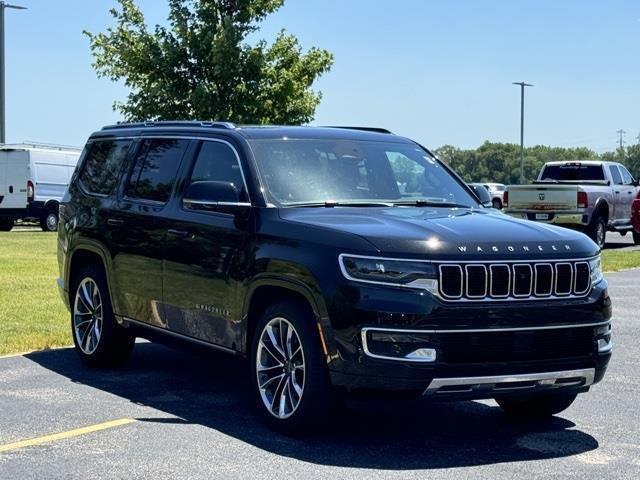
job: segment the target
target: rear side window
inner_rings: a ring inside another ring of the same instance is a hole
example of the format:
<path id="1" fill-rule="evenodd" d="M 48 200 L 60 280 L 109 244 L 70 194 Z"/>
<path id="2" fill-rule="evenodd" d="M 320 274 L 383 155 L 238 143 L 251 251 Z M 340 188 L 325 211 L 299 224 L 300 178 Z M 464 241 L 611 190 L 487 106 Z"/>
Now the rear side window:
<path id="1" fill-rule="evenodd" d="M 102 195 L 109 195 L 113 190 L 117 181 L 120 169 L 124 161 L 131 143 L 129 140 L 107 140 L 105 141 L 97 141 L 92 144 L 88 153 L 81 172 L 79 176 L 79 180 L 82 186 L 87 192 Z"/>
<path id="2" fill-rule="evenodd" d="M 617 166 L 609 166 L 610 173 L 614 184 L 619 185 L 623 183 L 622 178 L 620 174 Z"/>
<path id="3" fill-rule="evenodd" d="M 126 197 L 166 203 L 169 199 L 177 174 L 180 164 L 190 140 L 180 139 L 148 139 L 143 141 L 135 160 L 133 169 L 126 190 Z"/>

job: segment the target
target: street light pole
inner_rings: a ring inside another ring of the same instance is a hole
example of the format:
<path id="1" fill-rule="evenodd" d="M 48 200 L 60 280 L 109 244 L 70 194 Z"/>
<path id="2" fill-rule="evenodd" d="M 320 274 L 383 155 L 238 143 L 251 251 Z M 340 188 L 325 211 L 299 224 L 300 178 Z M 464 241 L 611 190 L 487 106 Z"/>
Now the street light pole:
<path id="1" fill-rule="evenodd" d="M 6 140 L 6 127 L 5 104 L 5 31 L 4 27 L 5 21 L 5 9 L 8 8 L 20 10 L 25 10 L 26 7 L 8 4 L 3 1 L 0 1 L 0 144 L 5 144 Z"/>
<path id="2" fill-rule="evenodd" d="M 519 85 L 521 88 L 521 111 L 520 134 L 520 184 L 524 184 L 524 91 L 525 87 L 533 86 L 532 84 L 528 84 L 524 82 L 513 82 L 514 85 Z"/>

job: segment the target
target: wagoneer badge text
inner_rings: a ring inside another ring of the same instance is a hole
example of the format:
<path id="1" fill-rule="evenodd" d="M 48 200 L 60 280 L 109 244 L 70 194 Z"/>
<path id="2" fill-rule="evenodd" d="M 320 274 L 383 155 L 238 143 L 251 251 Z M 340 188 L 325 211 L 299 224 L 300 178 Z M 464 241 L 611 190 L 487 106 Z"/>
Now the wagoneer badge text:
<path id="1" fill-rule="evenodd" d="M 532 247 L 525 245 L 523 245 L 517 248 L 511 245 L 502 248 L 494 245 L 493 246 L 484 248 L 478 245 L 475 248 L 475 252 L 482 253 L 486 251 L 497 253 L 503 251 L 514 252 L 517 250 L 526 252 L 537 251 L 541 252 L 548 251 L 571 251 L 571 246 L 565 243 L 563 246 L 551 245 L 545 250 L 544 245 L 537 245 Z M 458 248 L 460 252 L 465 253 L 474 249 L 469 247 L 466 245 L 460 245 Z"/>

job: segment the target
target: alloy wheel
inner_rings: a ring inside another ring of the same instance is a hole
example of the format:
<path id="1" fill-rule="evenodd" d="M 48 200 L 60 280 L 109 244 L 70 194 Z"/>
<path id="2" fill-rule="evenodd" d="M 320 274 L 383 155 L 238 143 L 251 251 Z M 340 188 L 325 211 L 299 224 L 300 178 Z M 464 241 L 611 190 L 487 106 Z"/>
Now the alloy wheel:
<path id="1" fill-rule="evenodd" d="M 606 232 L 605 230 L 604 223 L 600 222 L 597 227 L 596 237 L 598 246 L 603 247 L 605 243 Z"/>
<path id="2" fill-rule="evenodd" d="M 291 416 L 299 406 L 303 396 L 305 380 L 305 363 L 303 347 L 298 334 L 293 325 L 283 317 L 276 317 L 269 321 L 261 332 L 256 354 L 256 374 L 260 396 L 267 410 L 275 417 L 279 419 L 285 419 Z"/>
<path id="3" fill-rule="evenodd" d="M 74 334 L 78 345 L 80 349 L 84 354 L 89 355 L 93 354 L 97 348 L 102 335 L 103 323 L 104 318 L 102 301 L 99 289 L 95 281 L 91 278 L 85 278 L 79 285 L 76 291 L 73 320 Z"/>
<path id="4" fill-rule="evenodd" d="M 49 213 L 46 218 L 45 221 L 47 227 L 49 231 L 57 231 L 58 223 L 58 219 L 56 214 L 54 213 Z"/>

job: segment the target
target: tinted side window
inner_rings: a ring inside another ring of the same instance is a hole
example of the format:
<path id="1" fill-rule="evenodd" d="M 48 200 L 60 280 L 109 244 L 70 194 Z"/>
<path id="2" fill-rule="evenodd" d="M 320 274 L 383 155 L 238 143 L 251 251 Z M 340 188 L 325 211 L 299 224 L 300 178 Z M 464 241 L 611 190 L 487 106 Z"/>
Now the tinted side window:
<path id="1" fill-rule="evenodd" d="M 119 172 L 132 142 L 128 140 L 95 141 L 91 146 L 79 176 L 79 180 L 83 188 L 90 193 L 103 195 L 107 195 L 111 193 L 117 181 Z"/>
<path id="2" fill-rule="evenodd" d="M 620 172 L 622 175 L 623 183 L 626 185 L 632 185 L 633 183 L 633 178 L 632 176 L 625 167 L 621 166 L 619 168 Z"/>
<path id="3" fill-rule="evenodd" d="M 614 184 L 618 185 L 622 184 L 622 178 L 620 174 L 617 166 L 609 166 L 609 168 L 611 175 Z"/>
<path id="4" fill-rule="evenodd" d="M 227 145 L 221 142 L 209 141 L 204 141 L 200 148 L 191 177 L 191 183 L 198 181 L 219 181 L 232 183 L 240 194 L 240 201 L 244 202 L 248 201 L 248 197 L 245 186 L 240 165 L 234 151 Z"/>
<path id="5" fill-rule="evenodd" d="M 180 163 L 190 140 L 176 139 L 148 139 L 143 141 L 136 158 L 126 191 L 127 197 L 161 202 L 165 202 L 169 199 L 176 177 Z"/>

